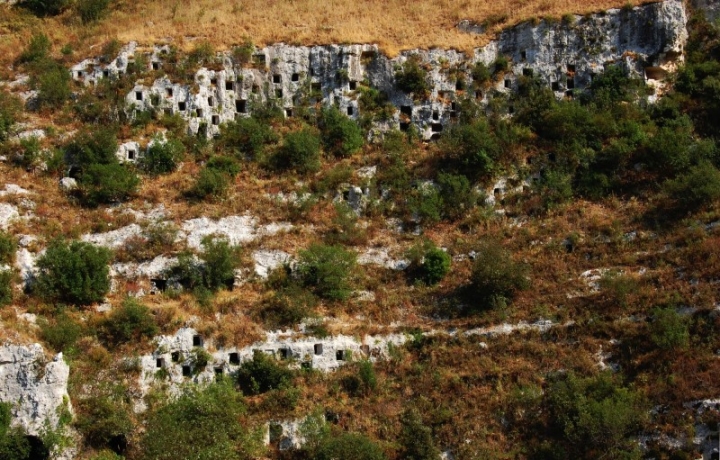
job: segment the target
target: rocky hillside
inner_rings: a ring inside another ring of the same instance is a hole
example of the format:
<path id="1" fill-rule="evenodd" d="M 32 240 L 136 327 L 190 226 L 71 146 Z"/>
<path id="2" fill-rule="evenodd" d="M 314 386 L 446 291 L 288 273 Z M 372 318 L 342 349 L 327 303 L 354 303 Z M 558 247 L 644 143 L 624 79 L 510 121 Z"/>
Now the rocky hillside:
<path id="1" fill-rule="evenodd" d="M 0 8 L 9 42 L 26 38 L 0 76 L 0 458 L 164 459 L 191 458 L 365 459 L 596 458 L 716 458 L 718 441 L 718 316 L 720 169 L 717 126 L 720 43 L 713 1 L 690 5 L 673 0 L 579 15 L 540 16 L 500 29 L 510 19 L 456 18 L 451 27 L 476 48 L 426 48 L 427 40 L 393 53 L 383 44 L 327 44 L 323 39 L 271 44 L 263 34 L 221 48 L 213 38 L 118 36 L 91 47 L 101 29 L 137 11 L 121 2 L 82 0 L 75 2 L 27 2 Z M 73 32 L 65 38 L 37 25 L 57 25 Z M 235 8 L 229 15 L 256 14 L 250 3 Z"/>

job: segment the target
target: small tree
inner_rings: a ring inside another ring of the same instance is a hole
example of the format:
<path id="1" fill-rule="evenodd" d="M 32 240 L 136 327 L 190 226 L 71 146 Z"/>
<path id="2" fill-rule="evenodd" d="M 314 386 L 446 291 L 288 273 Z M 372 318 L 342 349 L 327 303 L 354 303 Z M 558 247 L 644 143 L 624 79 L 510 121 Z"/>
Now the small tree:
<path id="1" fill-rule="evenodd" d="M 83 242 L 75 241 L 68 243 L 61 240 L 55 240 L 49 246 L 45 254 L 38 259 L 37 264 L 38 272 L 35 291 L 45 299 L 51 301 L 59 301 L 81 305 L 85 305 L 101 301 L 110 288 L 109 269 L 108 265 L 111 259 L 111 252 L 107 249 Z"/>
<path id="2" fill-rule="evenodd" d="M 420 275 L 424 282 L 430 285 L 434 285 L 438 283 L 446 276 L 450 269 L 452 259 L 446 252 L 436 247 L 432 247 L 425 253 L 423 262 L 420 267 Z"/>
<path id="3" fill-rule="evenodd" d="M 79 0 L 76 6 L 79 15 L 84 23 L 88 23 L 100 20 L 107 14 L 109 4 L 109 0 Z"/>
<path id="4" fill-rule="evenodd" d="M 108 342 L 114 345 L 130 342 L 137 342 L 144 338 L 150 338 L 157 334 L 158 330 L 155 320 L 149 308 L 135 299 L 131 298 L 126 298 L 119 308 L 114 309 L 103 323 L 102 327 L 103 335 Z"/>
<path id="5" fill-rule="evenodd" d="M 125 201 L 135 194 L 140 181 L 136 175 L 124 166 L 119 164 L 93 164 L 84 169 L 80 177 L 79 184 L 82 199 L 84 203 L 90 206 L 96 206 L 100 204 L 106 204 Z"/>
<path id="6" fill-rule="evenodd" d="M 260 351 L 256 351 L 253 356 L 252 360 L 242 363 L 238 370 L 237 377 L 238 384 L 244 393 L 254 395 L 265 393 L 272 390 L 287 388 L 290 384 L 292 380 L 293 374 L 289 369 L 282 367 L 272 358 Z"/>
<path id="7" fill-rule="evenodd" d="M 440 453 L 434 442 L 431 428 L 424 425 L 419 412 L 414 409 L 406 409 L 401 416 L 402 429 L 400 437 L 400 441 L 404 451 L 404 458 L 410 460 L 434 460 L 440 457 Z"/>
<path id="8" fill-rule="evenodd" d="M 707 161 L 704 161 L 699 164 L 690 168 L 688 172 L 664 184 L 664 189 L 670 200 L 685 208 L 696 209 L 720 199 L 720 171 Z"/>
<path id="9" fill-rule="evenodd" d="M 317 171 L 320 167 L 320 139 L 316 132 L 310 128 L 305 128 L 299 131 L 293 132 L 286 135 L 284 139 L 283 144 L 275 155 L 274 162 L 276 168 L 283 170 L 294 170 L 301 174 L 304 174 Z"/>
<path id="10" fill-rule="evenodd" d="M 191 196 L 199 199 L 216 198 L 220 198 L 225 194 L 229 186 L 230 182 L 228 175 L 221 171 L 211 168 L 205 167 L 200 172 L 194 185 L 187 193 Z"/>
<path id="11" fill-rule="evenodd" d="M 439 173 L 437 179 L 437 183 L 443 204 L 443 214 L 448 218 L 452 220 L 458 219 L 467 213 L 477 203 L 477 195 L 472 189 L 469 181 L 465 176 L 446 173 Z"/>
<path id="12" fill-rule="evenodd" d="M 421 58 L 417 55 L 410 55 L 407 59 L 395 73 L 395 79 L 397 87 L 401 90 L 407 93 L 411 93 L 416 97 L 421 99 L 427 97 L 430 89 L 427 79 L 427 71 L 421 65 Z"/>
<path id="13" fill-rule="evenodd" d="M 156 138 L 145 154 L 140 160 L 140 165 L 143 170 L 152 175 L 156 175 L 169 173 L 175 171 L 184 153 L 184 145 L 178 139 L 171 139 L 166 141 Z"/>
<path id="14" fill-rule="evenodd" d="M 517 292 L 530 286 L 527 278 L 528 268 L 523 264 L 513 261 L 509 253 L 497 244 L 486 243 L 479 249 L 473 266 L 471 278 L 471 295 L 479 303 L 481 308 L 487 307 L 494 308 L 503 306 L 513 299 Z"/>
<path id="15" fill-rule="evenodd" d="M 72 93 L 70 86 L 71 79 L 69 71 L 61 65 L 56 64 L 42 73 L 37 79 L 37 89 L 38 93 L 37 98 L 40 106 L 55 108 L 62 106 L 70 97 Z"/>
<path id="16" fill-rule="evenodd" d="M 220 239 L 207 238 L 202 241 L 203 251 L 202 258 L 204 262 L 204 274 L 203 278 L 205 287 L 212 291 L 216 291 L 222 287 L 232 288 L 234 282 L 235 274 L 234 272 L 238 265 L 239 261 L 239 247 L 231 245 L 226 239 Z"/>
<path id="17" fill-rule="evenodd" d="M 348 157 L 362 147 L 364 141 L 361 129 L 355 122 L 339 111 L 336 107 L 332 107 L 323 109 L 320 116 L 320 121 L 323 144 L 325 151 L 337 157 Z"/>
<path id="18" fill-rule="evenodd" d="M 341 433 L 325 437 L 320 444 L 314 457 L 317 460 L 333 460 L 337 459 L 350 460 L 386 460 L 387 458 L 382 449 L 375 443 L 368 438 L 360 434 L 350 433 Z"/>
<path id="19" fill-rule="evenodd" d="M 224 151 L 230 151 L 236 156 L 242 158 L 256 159 L 260 157 L 265 147 L 277 141 L 277 137 L 273 132 L 269 124 L 262 121 L 253 116 L 239 119 L 222 125 L 220 129 L 221 133 L 216 145 Z"/>
<path id="20" fill-rule="evenodd" d="M 356 265 L 356 255 L 340 246 L 331 246 L 319 244 L 314 244 L 306 250 L 300 251 L 299 255 L 298 270 L 299 275 L 304 285 L 314 291 L 316 295 L 325 299 L 342 301 L 348 299 L 352 291 L 350 280 L 351 275 Z"/>
<path id="21" fill-rule="evenodd" d="M 689 335 L 688 322 L 673 308 L 669 307 L 667 308 L 655 308 L 652 312 L 653 321 L 650 325 L 650 337 L 653 343 L 658 347 L 665 350 L 681 349 L 686 348 L 689 344 Z"/>
<path id="22" fill-rule="evenodd" d="M 80 132 L 63 148 L 68 161 L 70 163 L 81 168 L 94 164 L 114 164 L 118 163 L 117 155 L 118 143 L 115 131 L 111 128 L 100 127 L 92 130 L 87 129 Z"/>

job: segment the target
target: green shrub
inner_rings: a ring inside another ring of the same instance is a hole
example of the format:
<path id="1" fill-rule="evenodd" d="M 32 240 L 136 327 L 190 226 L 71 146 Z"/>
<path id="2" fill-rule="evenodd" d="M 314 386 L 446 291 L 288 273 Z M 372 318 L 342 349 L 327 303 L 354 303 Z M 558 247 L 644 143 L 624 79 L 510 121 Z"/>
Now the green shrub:
<path id="1" fill-rule="evenodd" d="M 226 239 L 220 239 L 206 238 L 202 241 L 203 251 L 201 257 L 204 263 L 203 278 L 203 283 L 205 287 L 214 292 L 223 287 L 232 288 L 235 276 L 234 270 L 239 266 L 239 247 L 231 245 Z"/>
<path id="2" fill-rule="evenodd" d="M 411 194 L 408 198 L 408 202 L 409 208 L 416 218 L 423 224 L 432 224 L 441 221 L 444 206 L 442 198 L 438 189 L 433 184 L 420 184 Z"/>
<path id="3" fill-rule="evenodd" d="M 304 285 L 310 289 L 318 296 L 330 300 L 342 301 L 348 299 L 352 291 L 350 279 L 356 266 L 356 255 L 340 246 L 331 246 L 319 244 L 314 244 L 306 250 L 300 250 L 297 271 Z"/>
<path id="4" fill-rule="evenodd" d="M 0 457 L 4 460 L 31 460 L 35 458 L 44 458 L 32 456 L 38 452 L 34 452 L 26 435 L 27 434 L 22 427 L 17 427 L 11 428 L 12 415 L 11 411 L 12 407 L 11 403 L 7 402 L 0 402 Z"/>
<path id="5" fill-rule="evenodd" d="M 48 247 L 46 253 L 39 258 L 37 262 L 38 273 L 35 288 L 36 292 L 47 300 L 67 302 L 72 304 L 85 305 L 101 301 L 110 288 L 109 269 L 108 265 L 111 259 L 111 252 L 107 249 L 83 242 L 75 241 L 68 243 L 61 240 L 54 240 Z"/>
<path id="6" fill-rule="evenodd" d="M 222 197 L 226 192 L 229 187 L 230 183 L 228 175 L 215 169 L 205 167 L 200 172 L 195 183 L 188 193 L 191 196 L 199 199 L 216 198 Z"/>
<path id="7" fill-rule="evenodd" d="M 77 341 L 83 335 L 83 327 L 69 316 L 65 313 L 61 313 L 52 321 L 40 321 L 40 327 L 42 339 L 50 345 L 55 351 L 68 353 L 72 347 L 74 347 Z"/>
<path id="8" fill-rule="evenodd" d="M 477 195 L 472 189 L 469 181 L 465 176 L 446 173 L 440 173 L 437 177 L 437 185 L 439 189 L 439 193 L 443 206 L 442 210 L 445 217 L 454 220 L 460 218 L 468 212 L 477 203 Z"/>
<path id="9" fill-rule="evenodd" d="M 572 175 L 556 170 L 551 170 L 546 172 L 536 184 L 536 191 L 540 198 L 543 210 L 549 210 L 569 201 L 573 197 L 572 182 Z"/>
<path id="10" fill-rule="evenodd" d="M 14 262 L 17 249 L 17 241 L 14 236 L 4 231 L 0 230 L 0 265 L 5 264 L 11 265 Z"/>
<path id="11" fill-rule="evenodd" d="M 240 118 L 222 125 L 220 129 L 220 137 L 217 141 L 218 148 L 224 151 L 230 151 L 236 156 L 240 158 L 258 159 L 262 154 L 265 147 L 277 141 L 277 137 L 272 130 L 269 124 L 263 121 L 256 116 L 254 111 L 253 116 L 249 117 Z"/>
<path id="12" fill-rule="evenodd" d="M 102 334 L 106 341 L 115 346 L 124 343 L 132 342 L 137 343 L 145 338 L 149 339 L 158 333 L 158 329 L 151 311 L 147 306 L 132 298 L 126 298 L 123 302 L 120 307 L 114 308 L 112 312 L 102 324 Z"/>
<path id="13" fill-rule="evenodd" d="M 0 307 L 8 305 L 12 303 L 13 295 L 13 288 L 14 274 L 12 270 L 0 270 Z"/>
<path id="14" fill-rule="evenodd" d="M 241 170 L 241 166 L 234 158 L 226 156 L 213 156 L 208 160 L 206 164 L 206 168 L 214 170 L 224 174 L 231 178 L 235 178 Z"/>
<path id="15" fill-rule="evenodd" d="M 253 359 L 242 363 L 237 372 L 237 381 L 242 391 L 246 394 L 255 395 L 265 393 L 271 390 L 282 389 L 289 387 L 293 377 L 293 373 L 289 369 L 282 367 L 271 357 L 260 351 L 256 351 L 253 356 Z"/>
<path id="16" fill-rule="evenodd" d="M 481 177 L 487 177 L 493 174 L 496 168 L 496 164 L 502 152 L 501 146 L 486 120 L 478 119 L 470 123 L 463 123 L 454 125 L 442 136 L 439 145 L 442 154 L 454 164 L 456 168 L 464 173 Z"/>
<path id="17" fill-rule="evenodd" d="M 502 307 L 512 300 L 518 291 L 529 288 L 529 281 L 527 280 L 528 268 L 523 264 L 513 261 L 509 253 L 497 244 L 485 243 L 478 250 L 472 269 L 470 294 L 477 303 L 477 309 L 494 308 Z"/>
<path id="18" fill-rule="evenodd" d="M 51 43 L 49 37 L 43 33 L 38 33 L 33 35 L 26 49 L 21 54 L 17 60 L 21 63 L 35 63 L 47 59 L 51 49 Z"/>
<path id="19" fill-rule="evenodd" d="M 23 6 L 39 16 L 52 16 L 57 15 L 67 8 L 70 3 L 70 0 L 25 0 L 20 3 Z"/>
<path id="20" fill-rule="evenodd" d="M 419 412 L 414 409 L 406 409 L 401 416 L 402 429 L 400 437 L 400 441 L 404 453 L 403 458 L 410 460 L 434 460 L 440 457 L 440 452 L 435 444 L 432 433 L 432 429 L 424 424 Z"/>
<path id="21" fill-rule="evenodd" d="M 185 147 L 178 139 L 172 139 L 165 141 L 159 138 L 155 138 L 152 145 L 148 148 L 146 153 L 140 159 L 140 167 L 146 172 L 152 175 L 166 174 L 175 171 L 184 154 Z"/>
<path id="22" fill-rule="evenodd" d="M 205 348 L 201 347 L 194 347 L 189 354 L 188 361 L 192 367 L 195 374 L 202 372 L 212 360 L 212 356 Z"/>
<path id="23" fill-rule="evenodd" d="M 358 375 L 366 394 L 368 394 L 373 391 L 377 389 L 377 379 L 376 374 L 371 361 L 367 360 L 363 360 L 358 363 Z"/>
<path id="24" fill-rule="evenodd" d="M 244 42 L 240 46 L 235 46 L 232 50 L 232 54 L 237 64 L 241 66 L 245 65 L 251 62 L 253 53 L 255 49 L 253 42 L 249 38 L 245 38 Z"/>
<path id="25" fill-rule="evenodd" d="M 77 166 L 81 168 L 94 164 L 114 164 L 118 162 L 117 156 L 118 144 L 117 138 L 113 129 L 100 127 L 91 130 L 87 129 L 82 131 L 78 134 L 64 147 L 64 151 L 69 163 Z"/>
<path id="26" fill-rule="evenodd" d="M 291 284 L 276 291 L 270 298 L 263 302 L 259 315 L 264 324 L 269 328 L 274 329 L 282 328 L 298 324 L 310 315 L 315 304 L 316 300 L 313 294 L 302 287 Z"/>
<path id="27" fill-rule="evenodd" d="M 37 98 L 38 102 L 41 107 L 58 108 L 64 104 L 70 97 L 72 93 L 70 87 L 71 79 L 69 71 L 65 68 L 58 64 L 40 74 L 37 78 Z"/>
<path id="28" fill-rule="evenodd" d="M 147 427 L 139 446 L 144 458 L 159 460 L 174 460 L 179 458 L 243 460 L 261 456 L 262 448 L 262 436 L 243 427 L 239 421 L 246 410 L 241 396 L 225 379 L 206 386 L 187 386 L 181 395 L 153 411 L 148 416 Z"/>
<path id="29" fill-rule="evenodd" d="M 335 156 L 344 158 L 350 156 L 362 147 L 364 141 L 361 129 L 355 122 L 339 111 L 335 106 L 321 110 L 320 119 L 321 131 L 323 144 L 325 151 Z"/>
<path id="30" fill-rule="evenodd" d="M 427 79 L 427 71 L 421 65 L 421 58 L 417 55 L 410 55 L 407 59 L 395 73 L 395 78 L 396 86 L 401 90 L 407 93 L 411 93 L 416 97 L 422 99 L 428 96 L 430 89 Z"/>
<path id="31" fill-rule="evenodd" d="M 4 91 L 0 91 L 0 141 L 6 141 L 9 137 L 11 128 L 17 121 L 22 111 L 22 101 L 17 97 Z"/>
<path id="32" fill-rule="evenodd" d="M 433 247 L 428 250 L 424 256 L 424 260 L 420 268 L 420 277 L 427 285 L 434 285 L 440 282 L 447 274 L 450 270 L 452 260 L 449 254 L 439 248 Z"/>
<path id="33" fill-rule="evenodd" d="M 696 209 L 712 203 L 720 198 L 720 171 L 707 161 L 703 161 L 675 179 L 668 181 L 664 184 L 664 189 L 670 200 L 686 208 L 692 209 Z"/>
<path id="34" fill-rule="evenodd" d="M 76 4 L 77 11 L 84 24 L 100 20 L 107 14 L 110 0 L 79 0 Z"/>
<path id="35" fill-rule="evenodd" d="M 326 437 L 321 441 L 313 458 L 317 460 L 333 460 L 337 459 L 350 460 L 386 460 L 387 458 L 382 449 L 368 438 L 362 435 L 353 433 L 342 433 Z"/>
<path id="36" fill-rule="evenodd" d="M 122 165 L 117 164 L 93 164 L 83 169 L 78 182 L 82 200 L 87 206 L 97 206 L 101 204 L 107 204 L 125 201 L 135 194 L 140 181 L 136 174 Z"/>
<path id="37" fill-rule="evenodd" d="M 78 415 L 75 425 L 84 436 L 85 441 L 91 446 L 96 449 L 109 447 L 113 442 L 117 442 L 119 438 L 124 438 L 130 435 L 133 425 L 130 415 L 130 409 L 122 399 L 108 394 L 94 395 L 78 401 Z"/>
<path id="38" fill-rule="evenodd" d="M 490 70 L 486 64 L 481 61 L 477 61 L 474 65 L 471 71 L 471 75 L 476 84 L 482 84 L 488 82 L 491 78 L 491 74 Z"/>
<path id="39" fill-rule="evenodd" d="M 650 337 L 652 342 L 659 348 L 666 350 L 674 350 L 686 348 L 689 344 L 689 332 L 688 321 L 684 318 L 671 306 L 666 308 L 656 308 L 651 311 L 653 319 L 650 325 Z"/>
<path id="40" fill-rule="evenodd" d="M 311 173 L 317 171 L 320 167 L 320 138 L 314 130 L 307 127 L 299 131 L 293 132 L 286 135 L 283 141 L 283 144 L 275 154 L 274 165 L 277 169 L 284 170 L 293 170 L 301 174 Z"/>

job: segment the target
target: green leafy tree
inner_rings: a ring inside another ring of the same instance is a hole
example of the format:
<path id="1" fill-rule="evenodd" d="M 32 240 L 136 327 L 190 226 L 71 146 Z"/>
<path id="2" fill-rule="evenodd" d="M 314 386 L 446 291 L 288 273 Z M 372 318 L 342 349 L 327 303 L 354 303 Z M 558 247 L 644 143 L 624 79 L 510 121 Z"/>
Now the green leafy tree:
<path id="1" fill-rule="evenodd" d="M 54 240 L 49 246 L 45 254 L 38 259 L 37 263 L 38 273 L 35 288 L 36 292 L 47 300 L 66 302 L 72 304 L 85 305 L 101 301 L 110 288 L 109 269 L 108 265 L 111 259 L 111 252 L 107 249 L 83 242 L 75 241 L 68 243 L 61 240 Z"/>
<path id="2" fill-rule="evenodd" d="M 356 264 L 356 254 L 346 250 L 342 247 L 318 244 L 314 244 L 306 250 L 300 251 L 297 271 L 303 284 L 320 297 L 330 300 L 342 301 L 348 299 L 352 291 L 350 279 Z"/>
<path id="3" fill-rule="evenodd" d="M 362 147 L 364 141 L 361 129 L 355 122 L 342 113 L 336 107 L 332 107 L 323 109 L 320 115 L 320 122 L 323 145 L 326 152 L 338 157 L 346 158 L 350 156 Z"/>
<path id="4" fill-rule="evenodd" d="M 404 411 L 401 417 L 402 429 L 400 437 L 400 442 L 403 448 L 404 454 L 403 458 L 410 460 L 434 460 L 440 457 L 440 452 L 434 442 L 431 428 L 427 427 L 423 422 L 419 412 L 417 410 L 408 408 Z"/>
<path id="5" fill-rule="evenodd" d="M 471 276 L 470 294 L 477 302 L 480 309 L 502 307 L 512 300 L 518 292 L 529 287 L 529 282 L 527 278 L 528 267 L 521 263 L 515 262 L 507 251 L 497 244 L 485 243 L 477 252 Z"/>
<path id="6" fill-rule="evenodd" d="M 226 194 L 230 184 L 230 177 L 223 171 L 214 168 L 204 167 L 199 173 L 195 183 L 188 193 L 191 196 L 199 199 L 219 198 Z"/>
<path id="7" fill-rule="evenodd" d="M 202 258 L 204 262 L 203 279 L 205 287 L 212 291 L 216 291 L 222 287 L 226 287 L 231 288 L 234 282 L 235 275 L 234 271 L 239 266 L 239 248 L 230 244 L 227 240 L 216 238 L 206 238 L 202 243 L 203 249 Z"/>
<path id="8" fill-rule="evenodd" d="M 131 342 L 137 342 L 144 338 L 151 338 L 158 333 L 158 329 L 155 320 L 149 308 L 135 299 L 131 298 L 126 298 L 123 302 L 120 307 L 114 309 L 103 323 L 102 328 L 102 334 L 108 342 L 114 345 Z"/>
<path id="9" fill-rule="evenodd" d="M 441 138 L 439 146 L 442 153 L 456 168 L 464 173 L 480 177 L 489 177 L 495 170 L 502 151 L 501 146 L 487 121 L 483 119 L 477 119 L 469 123 L 462 123 L 452 126 Z"/>
<path id="10" fill-rule="evenodd" d="M 140 160 L 140 165 L 143 170 L 152 175 L 166 174 L 175 171 L 184 154 L 185 147 L 178 139 L 171 139 L 164 141 L 157 137 Z"/>
<path id="11" fill-rule="evenodd" d="M 106 204 L 126 201 L 136 193 L 140 181 L 137 175 L 122 165 L 116 163 L 114 164 L 92 164 L 83 170 L 78 182 L 82 200 L 87 206 L 97 206 L 101 204 Z"/>
<path id="12" fill-rule="evenodd" d="M 307 127 L 299 131 L 288 133 L 283 140 L 283 144 L 275 154 L 273 163 L 276 168 L 282 170 L 293 170 L 301 174 L 305 174 L 317 171 L 320 167 L 320 139 L 317 133 L 312 129 Z"/>
<path id="13" fill-rule="evenodd" d="M 48 321 L 46 320 L 40 321 L 41 336 L 54 350 L 68 353 L 75 345 L 77 341 L 83 334 L 83 326 L 77 322 L 63 311 L 52 320 Z"/>
<path id="14" fill-rule="evenodd" d="M 217 141 L 217 146 L 224 151 L 230 151 L 236 156 L 240 158 L 258 159 L 262 154 L 264 149 L 269 145 L 277 141 L 277 135 L 274 134 L 269 124 L 259 119 L 255 116 L 244 117 L 222 125 L 220 129 L 220 137 Z"/>
<path id="15" fill-rule="evenodd" d="M 352 433 L 342 433 L 325 437 L 320 444 L 314 457 L 317 460 L 333 460 L 337 459 L 350 460 L 386 460 L 387 457 L 381 448 L 367 437 L 360 434 Z"/>
<path id="16" fill-rule="evenodd" d="M 133 429 L 133 424 L 130 416 L 131 410 L 126 402 L 111 391 L 102 391 L 101 393 L 79 400 L 77 409 L 78 415 L 75 425 L 84 436 L 85 441 L 95 449 L 111 447 L 114 443 L 123 444 Z"/>
<path id="17" fill-rule="evenodd" d="M 465 176 L 446 173 L 439 173 L 437 179 L 437 184 L 443 205 L 443 214 L 448 218 L 452 220 L 458 219 L 468 212 L 477 203 L 477 194 L 472 190 L 470 182 Z"/>
<path id="18" fill-rule="evenodd" d="M 427 76 L 427 71 L 422 67 L 419 55 L 410 55 L 407 59 L 395 73 L 395 78 L 396 86 L 401 90 L 407 93 L 411 93 L 417 98 L 426 98 L 429 93 L 430 89 Z"/>
<path id="19" fill-rule="evenodd" d="M 216 460 L 242 460 L 254 458 L 260 455 L 263 449 L 261 435 L 244 427 L 240 422 L 246 410 L 242 397 L 233 387 L 230 382 L 225 380 L 202 387 L 190 386 L 177 398 L 149 413 L 147 427 L 140 444 L 142 458 L 157 460 L 193 459 Z"/>
<path id="20" fill-rule="evenodd" d="M 253 359 L 242 363 L 237 373 L 237 383 L 245 394 L 254 395 L 265 393 L 272 390 L 284 389 L 289 387 L 292 381 L 293 375 L 292 371 L 279 365 L 273 358 L 260 351 L 256 351 L 253 356 Z"/>
<path id="21" fill-rule="evenodd" d="M 670 180 L 664 184 L 665 191 L 672 203 L 676 203 L 685 208 L 693 210 L 712 203 L 720 199 L 720 171 L 709 162 L 704 161 L 699 164 L 690 168 L 688 172 L 679 176 L 675 180 Z"/>
<path id="22" fill-rule="evenodd" d="M 64 151 L 69 163 L 82 168 L 94 164 L 116 164 L 118 161 L 117 157 L 118 143 L 114 129 L 101 127 L 96 129 L 87 129 L 80 132 L 64 147 Z"/>
<path id="23" fill-rule="evenodd" d="M 41 73 L 37 78 L 37 82 L 36 87 L 38 92 L 37 97 L 40 106 L 52 108 L 59 108 L 69 99 L 72 93 L 70 87 L 71 79 L 69 71 L 59 63 Z"/>
<path id="24" fill-rule="evenodd" d="M 425 253 L 423 262 L 420 266 L 420 277 L 427 285 L 434 285 L 440 282 L 447 274 L 450 270 L 452 260 L 449 254 L 438 248 L 432 247 Z"/>

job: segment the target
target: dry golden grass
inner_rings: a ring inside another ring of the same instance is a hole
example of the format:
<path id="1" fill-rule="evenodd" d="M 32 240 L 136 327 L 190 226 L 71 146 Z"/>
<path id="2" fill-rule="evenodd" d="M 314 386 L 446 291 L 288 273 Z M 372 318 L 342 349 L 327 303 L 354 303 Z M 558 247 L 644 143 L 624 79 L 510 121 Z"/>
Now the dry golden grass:
<path id="1" fill-rule="evenodd" d="M 467 51 L 486 42 L 489 36 L 480 36 L 461 32 L 455 27 L 459 21 L 465 19 L 480 23 L 487 21 L 493 25 L 489 32 L 533 18 L 553 17 L 558 18 L 569 12 L 583 14 L 627 5 L 625 0 L 594 0 L 583 2 L 576 0 L 512 0 L 501 2 L 462 0 L 358 0 L 354 1 L 292 0 L 230 0 L 223 2 L 204 0 L 181 2 L 174 0 L 122 2 L 118 10 L 98 25 L 85 26 L 69 13 L 57 18 L 39 20 L 24 18 L 20 21 L 11 12 L 0 13 L 1 27 L 11 32 L 0 41 L 0 46 L 15 56 L 19 40 L 27 40 L 32 29 L 40 29 L 49 34 L 58 44 L 75 43 L 81 51 L 115 37 L 122 42 L 134 40 L 144 43 L 153 43 L 170 39 L 182 47 L 190 47 L 194 39 L 206 40 L 221 49 L 243 42 L 247 36 L 256 44 L 264 45 L 281 42 L 304 45 L 338 43 L 375 43 L 391 56 L 404 49 L 437 47 L 458 49 Z"/>

